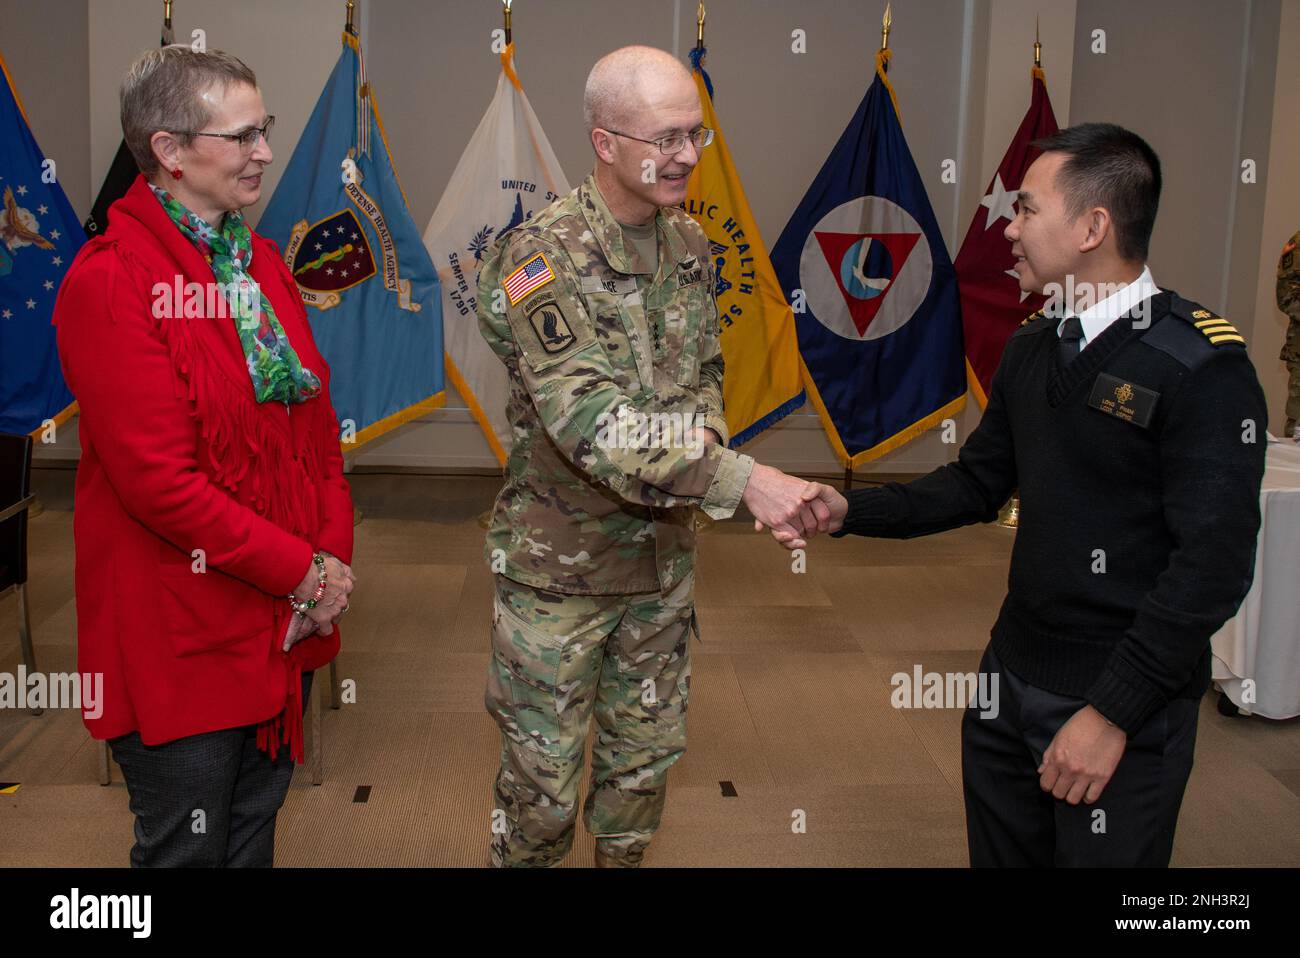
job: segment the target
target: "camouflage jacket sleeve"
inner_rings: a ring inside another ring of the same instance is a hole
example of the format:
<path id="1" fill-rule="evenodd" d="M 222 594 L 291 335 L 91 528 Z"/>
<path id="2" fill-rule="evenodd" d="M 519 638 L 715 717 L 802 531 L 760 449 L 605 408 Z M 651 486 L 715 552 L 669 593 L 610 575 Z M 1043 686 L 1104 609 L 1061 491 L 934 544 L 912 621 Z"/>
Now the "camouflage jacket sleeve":
<path id="1" fill-rule="evenodd" d="M 639 436 L 626 425 L 638 417 L 668 413 L 653 395 L 634 398 L 619 382 L 605 345 L 584 305 L 565 253 L 534 235 L 525 232 L 508 240 L 497 273 L 503 291 L 496 303 L 504 309 L 520 377 L 545 430 L 562 454 L 592 481 L 601 483 L 628 501 L 658 507 L 697 505 L 715 519 L 729 517 L 738 506 L 754 461 L 720 445 L 655 442 L 653 436 Z M 526 266 L 544 280 L 513 299 L 509 293 L 510 277 Z M 717 371 L 720 402 L 720 356 Z"/>
<path id="2" fill-rule="evenodd" d="M 1300 363 L 1300 231 L 1284 245 L 1277 268 L 1276 300 L 1279 309 L 1291 318 L 1285 337 L 1280 357 L 1283 362 L 1290 364 Z"/>
<path id="3" fill-rule="evenodd" d="M 699 410 L 704 416 L 704 424 L 717 433 L 724 447 L 731 439 L 724 413 L 723 386 L 724 361 L 720 338 L 720 323 L 715 296 L 709 295 L 708 300 L 710 307 L 710 313 L 701 324 L 702 333 L 699 396 Z M 713 268 L 710 264 L 709 289 L 714 288 Z"/>

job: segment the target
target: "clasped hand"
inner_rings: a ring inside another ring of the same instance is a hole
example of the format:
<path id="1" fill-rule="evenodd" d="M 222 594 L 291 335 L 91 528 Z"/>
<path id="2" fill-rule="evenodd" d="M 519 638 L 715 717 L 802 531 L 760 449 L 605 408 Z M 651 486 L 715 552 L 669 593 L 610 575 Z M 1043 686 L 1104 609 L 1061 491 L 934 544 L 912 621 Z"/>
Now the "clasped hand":
<path id="1" fill-rule="evenodd" d="M 326 574 L 325 594 L 314 607 L 303 614 L 294 613 L 291 617 L 281 649 L 286 652 L 296 643 L 318 631 L 323 635 L 332 635 L 334 625 L 346 610 L 356 581 L 350 567 L 328 553 L 324 557 Z M 296 601 L 305 601 L 315 594 L 320 579 L 314 562 L 293 594 Z"/>
<path id="2" fill-rule="evenodd" d="M 847 502 L 838 491 L 822 483 L 806 481 L 783 473 L 776 469 L 756 463 L 742 499 L 755 518 L 755 531 L 770 528 L 774 538 L 789 550 L 805 548 L 808 540 L 819 533 L 836 532 L 841 528 L 848 507 Z"/>

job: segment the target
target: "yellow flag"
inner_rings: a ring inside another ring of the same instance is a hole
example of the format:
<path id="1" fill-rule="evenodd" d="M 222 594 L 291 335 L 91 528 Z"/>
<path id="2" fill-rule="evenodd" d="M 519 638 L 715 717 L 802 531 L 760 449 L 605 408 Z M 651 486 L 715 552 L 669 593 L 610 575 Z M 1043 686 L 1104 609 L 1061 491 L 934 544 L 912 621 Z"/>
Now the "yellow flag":
<path id="1" fill-rule="evenodd" d="M 703 150 L 688 186 L 686 210 L 702 227 L 708 237 L 716 276 L 716 297 L 722 329 L 721 341 L 725 364 L 724 387 L 725 413 L 733 447 L 738 446 L 800 407 L 805 401 L 793 313 L 782 292 L 742 188 L 701 70 L 693 71 L 703 109 L 704 125 L 716 131 L 713 143 Z"/>

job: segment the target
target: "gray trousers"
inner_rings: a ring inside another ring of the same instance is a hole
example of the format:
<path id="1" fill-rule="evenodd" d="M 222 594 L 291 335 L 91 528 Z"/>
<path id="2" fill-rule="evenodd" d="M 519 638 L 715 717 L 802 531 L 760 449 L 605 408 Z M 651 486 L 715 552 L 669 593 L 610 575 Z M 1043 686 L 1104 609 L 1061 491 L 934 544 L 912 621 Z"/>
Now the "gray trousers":
<path id="1" fill-rule="evenodd" d="M 130 852 L 131 867 L 269 867 L 273 866 L 275 819 L 287 793 L 294 766 L 287 745 L 282 745 L 274 761 L 258 748 L 255 724 L 195 735 L 154 746 L 143 745 L 136 731 L 108 742 L 127 785 L 134 822 L 135 843 Z M 308 702 L 313 673 L 304 671 L 302 701 Z"/>

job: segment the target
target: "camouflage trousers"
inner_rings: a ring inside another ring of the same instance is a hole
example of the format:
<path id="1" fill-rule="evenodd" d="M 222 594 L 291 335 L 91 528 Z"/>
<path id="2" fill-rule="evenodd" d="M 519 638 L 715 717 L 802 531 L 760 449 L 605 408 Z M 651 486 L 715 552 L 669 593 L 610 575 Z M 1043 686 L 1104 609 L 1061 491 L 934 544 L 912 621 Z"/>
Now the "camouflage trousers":
<path id="1" fill-rule="evenodd" d="M 666 798 L 668 769 L 684 754 L 690 666 L 688 645 L 694 619 L 693 574 L 667 594 L 588 596 L 551 593 L 496 576 L 491 651 L 485 703 L 501 730 L 501 763 L 496 781 L 491 860 L 494 866 L 558 866 L 572 846 L 587 735 L 593 711 L 598 729 L 592 749 L 592 777 L 583 810 L 584 824 L 596 840 L 597 855 L 610 864 L 636 867 L 659 824 Z"/>

